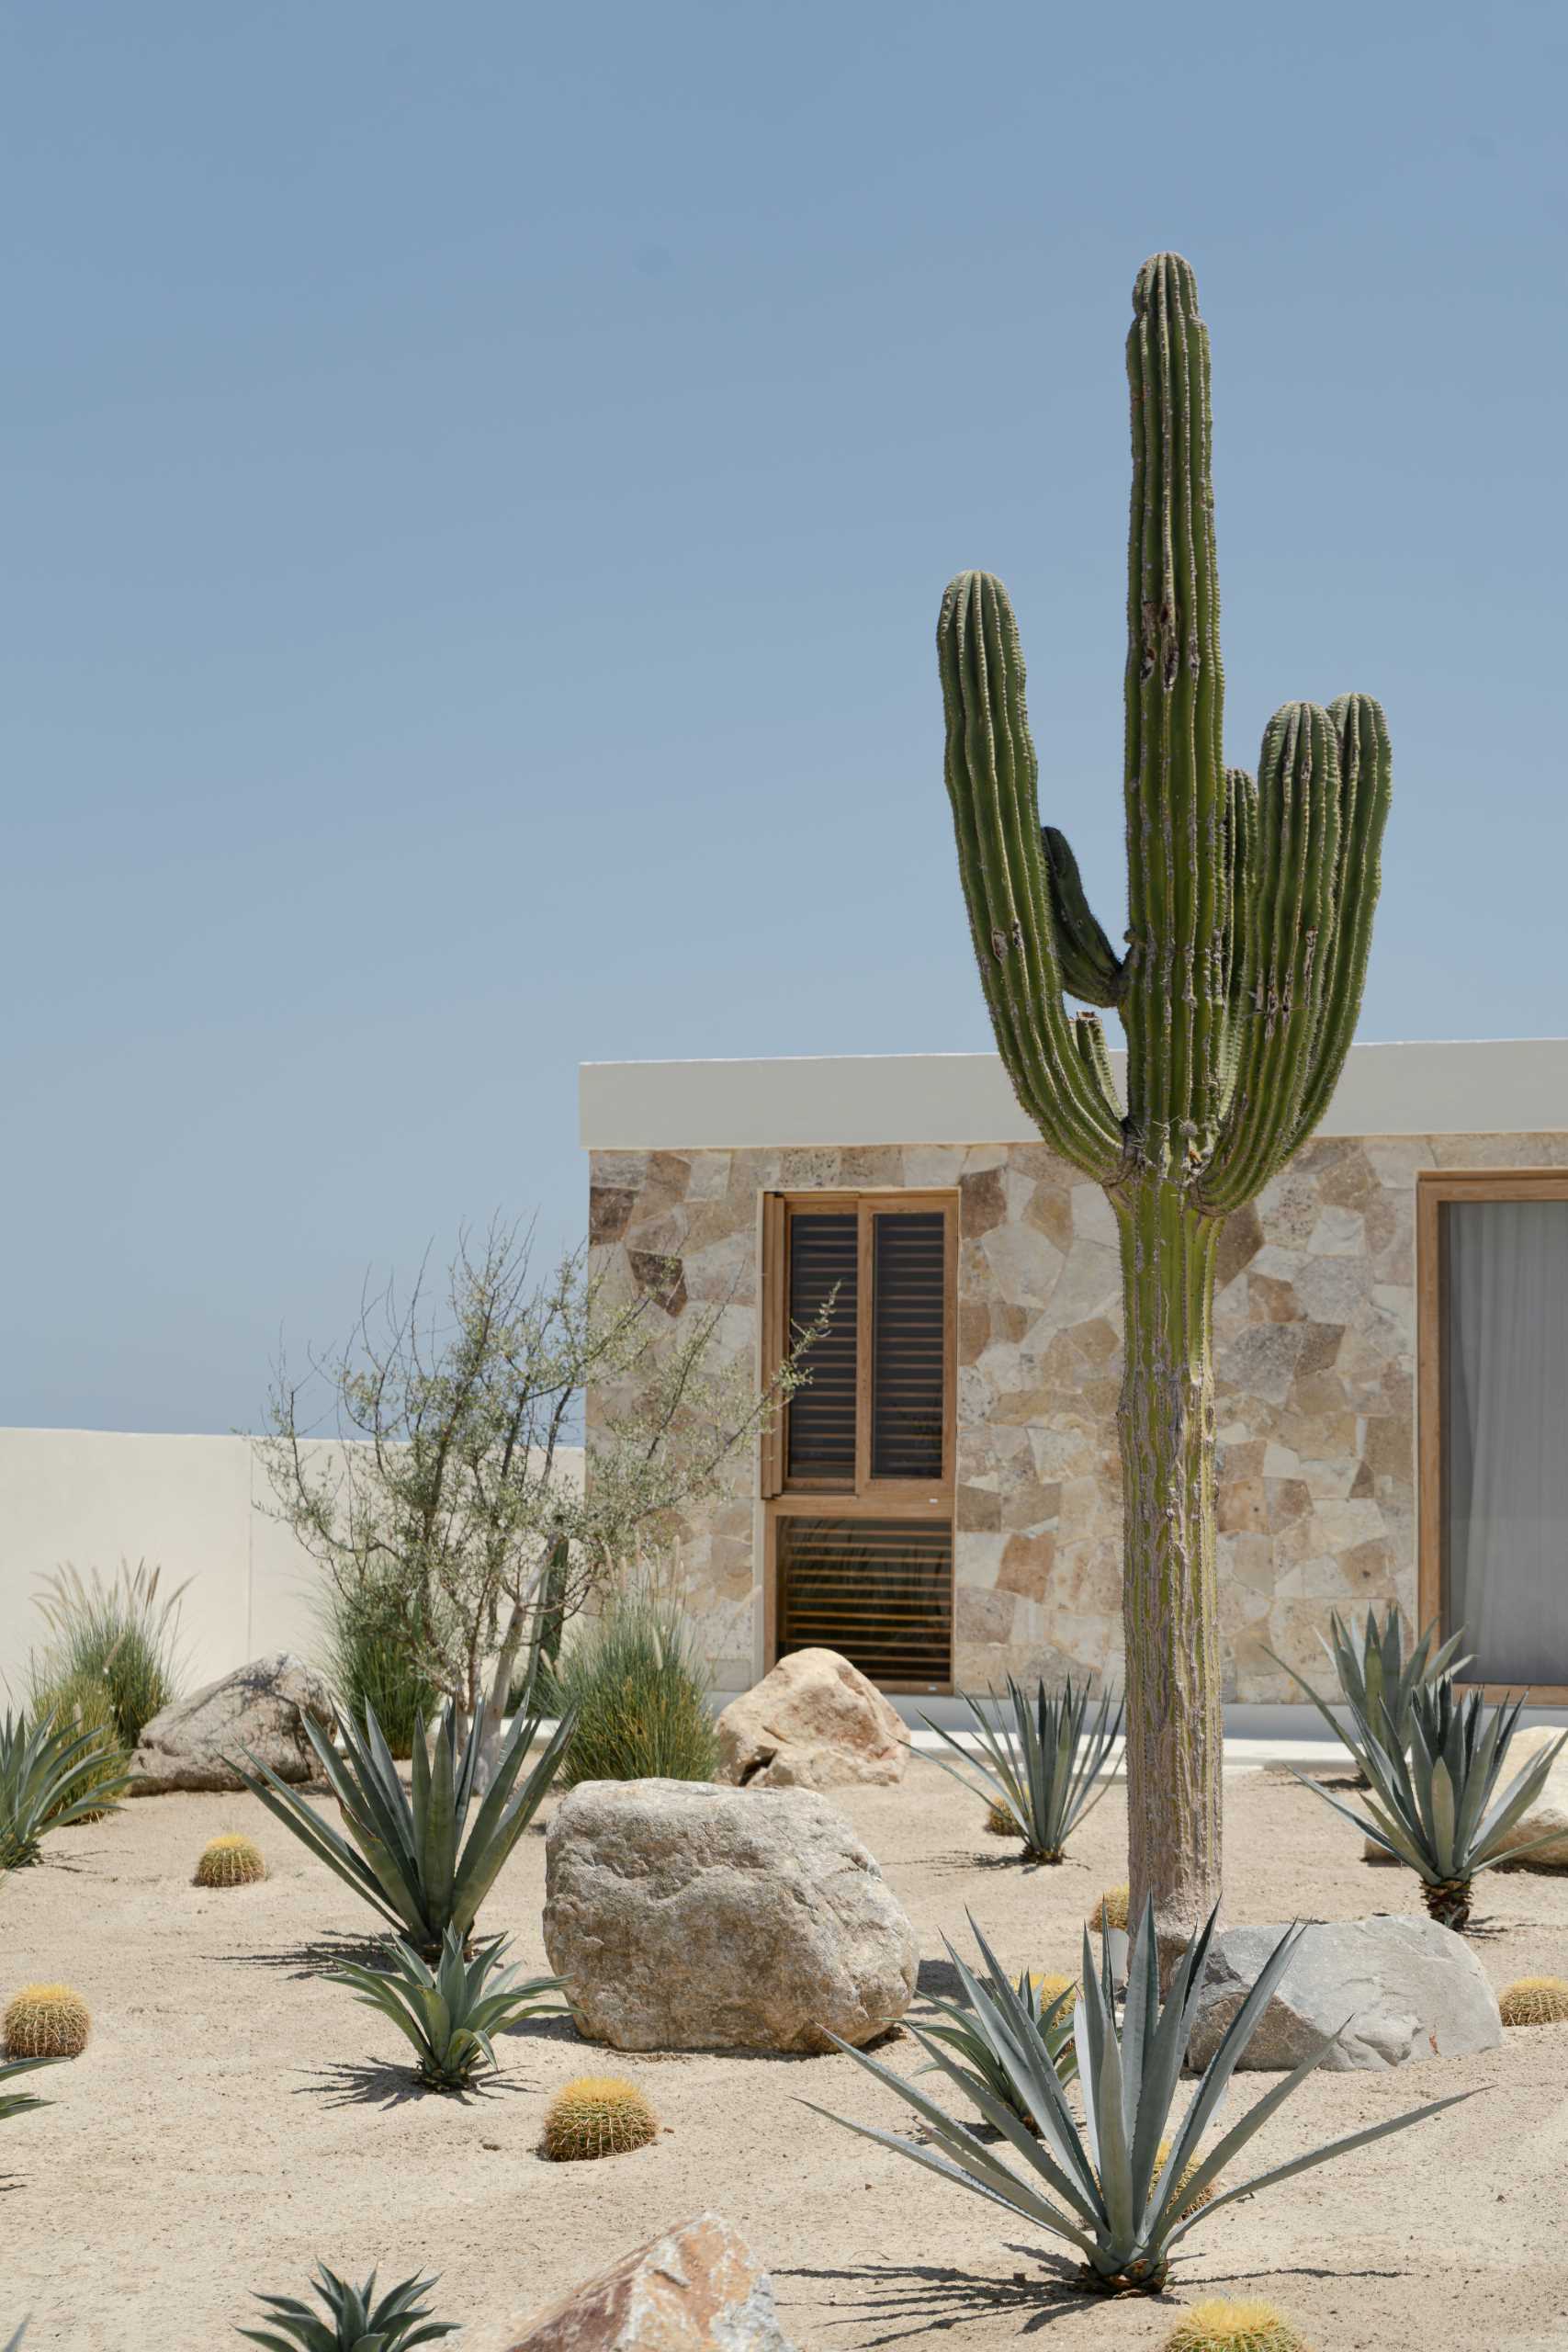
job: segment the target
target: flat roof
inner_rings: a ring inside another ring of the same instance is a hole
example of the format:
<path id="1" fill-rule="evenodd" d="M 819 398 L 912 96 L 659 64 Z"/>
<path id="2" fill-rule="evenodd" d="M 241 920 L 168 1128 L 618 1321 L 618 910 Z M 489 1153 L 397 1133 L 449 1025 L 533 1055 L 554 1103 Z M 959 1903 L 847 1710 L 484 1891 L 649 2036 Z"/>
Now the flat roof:
<path id="1" fill-rule="evenodd" d="M 580 1140 L 592 1149 L 681 1149 L 898 1144 L 1005 1143 L 1038 1140 L 995 1053 L 585 1063 L 580 1069 Z M 1331 1135 L 1476 1134 L 1568 1132 L 1568 1038 L 1357 1044 L 1319 1132 Z M 1111 1055 L 1120 1081 L 1125 1057 Z"/>

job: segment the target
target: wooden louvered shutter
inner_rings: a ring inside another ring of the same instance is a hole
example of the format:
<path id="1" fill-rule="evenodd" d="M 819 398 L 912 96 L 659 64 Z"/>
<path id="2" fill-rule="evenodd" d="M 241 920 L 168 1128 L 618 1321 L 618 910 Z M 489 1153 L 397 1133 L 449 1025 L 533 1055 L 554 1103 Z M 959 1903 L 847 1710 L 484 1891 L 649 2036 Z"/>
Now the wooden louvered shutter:
<path id="1" fill-rule="evenodd" d="M 788 1351 L 787 1318 L 784 1311 L 785 1265 L 785 1207 L 781 1196 L 767 1193 L 762 1198 L 761 1376 L 764 1389 L 775 1377 Z M 781 1491 L 784 1482 L 785 1414 L 781 1409 L 763 1429 L 761 1439 L 760 1490 L 763 1498 L 772 1498 Z"/>
<path id="2" fill-rule="evenodd" d="M 943 1476 L 947 1349 L 947 1219 L 941 1211 L 872 1214 L 872 1309 L 870 1340 L 870 1473 L 871 1478 L 939 1483 Z"/>
<path id="3" fill-rule="evenodd" d="M 809 1380 L 794 1396 L 786 1419 L 784 1470 L 790 1481 L 852 1487 L 856 1478 L 859 1330 L 859 1215 L 854 1208 L 820 1212 L 791 1209 L 788 1214 L 787 1315 L 792 1335 L 809 1326 L 831 1303 L 829 1328 L 808 1351 Z"/>

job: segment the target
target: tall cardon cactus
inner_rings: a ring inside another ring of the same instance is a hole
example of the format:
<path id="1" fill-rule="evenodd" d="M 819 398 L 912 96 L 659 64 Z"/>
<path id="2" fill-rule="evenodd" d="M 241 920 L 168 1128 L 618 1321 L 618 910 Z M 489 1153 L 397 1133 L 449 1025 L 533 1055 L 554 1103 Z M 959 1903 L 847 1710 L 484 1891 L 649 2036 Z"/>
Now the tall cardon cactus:
<path id="1" fill-rule="evenodd" d="M 1191 268 L 1180 256 L 1157 254 L 1138 274 L 1128 346 L 1133 453 L 1125 704 L 1126 954 L 1119 956 L 1089 906 L 1067 841 L 1040 820 L 1018 630 L 1005 590 L 986 573 L 961 573 L 944 595 L 937 637 L 946 715 L 946 776 L 974 943 L 999 1051 L 1021 1102 L 1050 1147 L 1103 1185 L 1120 1227 L 1126 1363 L 1119 1416 L 1124 1510 L 1124 1611 L 1132 1909 L 1153 1895 L 1166 1950 L 1193 1931 L 1220 1894 L 1222 1729 L 1216 1579 L 1212 1309 L 1217 1239 L 1225 1217 L 1269 1183 L 1324 1114 L 1350 1045 L 1363 985 L 1390 794 L 1390 752 L 1382 709 L 1365 695 L 1284 707 L 1266 728 L 1257 777 L 1225 764 L 1211 458 L 1210 357 Z M 1126 1103 L 1119 1104 L 1098 1012 L 1068 1012 L 1064 999 L 1118 1012 L 1127 1035 Z"/>

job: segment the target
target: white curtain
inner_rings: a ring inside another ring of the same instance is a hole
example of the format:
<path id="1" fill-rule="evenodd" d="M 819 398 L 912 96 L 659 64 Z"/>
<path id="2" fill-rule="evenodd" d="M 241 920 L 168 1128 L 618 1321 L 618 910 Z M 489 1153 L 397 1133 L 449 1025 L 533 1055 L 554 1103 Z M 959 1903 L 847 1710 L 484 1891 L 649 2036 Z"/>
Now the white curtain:
<path id="1" fill-rule="evenodd" d="M 1474 1655 L 1465 1677 L 1521 1686 L 1568 1683 L 1568 1201 L 1447 1203 L 1443 1208 L 1444 1340 L 1443 1453 L 1447 1630 L 1467 1629 L 1464 1647 Z"/>

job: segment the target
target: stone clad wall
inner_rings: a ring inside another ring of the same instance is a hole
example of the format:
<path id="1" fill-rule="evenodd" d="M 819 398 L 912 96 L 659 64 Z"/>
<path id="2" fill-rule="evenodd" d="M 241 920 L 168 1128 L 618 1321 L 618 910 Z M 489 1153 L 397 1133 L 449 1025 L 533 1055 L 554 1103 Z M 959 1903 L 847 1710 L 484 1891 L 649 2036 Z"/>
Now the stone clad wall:
<path id="1" fill-rule="evenodd" d="M 1066 1668 L 1120 1679 L 1120 1476 L 1113 1419 L 1122 1369 L 1119 1262 L 1113 1217 L 1101 1192 L 1040 1145 L 592 1154 L 591 1240 L 594 1261 L 636 1282 L 663 1258 L 682 1261 L 672 1309 L 727 1299 L 721 1345 L 739 1360 L 756 1353 L 759 1197 L 765 1190 L 956 1188 L 960 1194 L 955 1679 L 964 1687 Z M 1220 1457 L 1220 1578 L 1226 1699 L 1258 1702 L 1300 1696 L 1264 1650 L 1313 1668 L 1330 1610 L 1397 1600 L 1415 1612 L 1415 1179 L 1420 1169 L 1568 1165 L 1568 1136 L 1324 1138 L 1308 1146 L 1253 1207 L 1233 1217 L 1222 1237 L 1215 1316 Z M 742 1687 L 754 1673 L 760 1618 L 754 1560 L 755 1464 L 737 1463 L 729 1499 L 687 1528 L 681 1547 L 686 1588 L 723 1688 Z"/>

